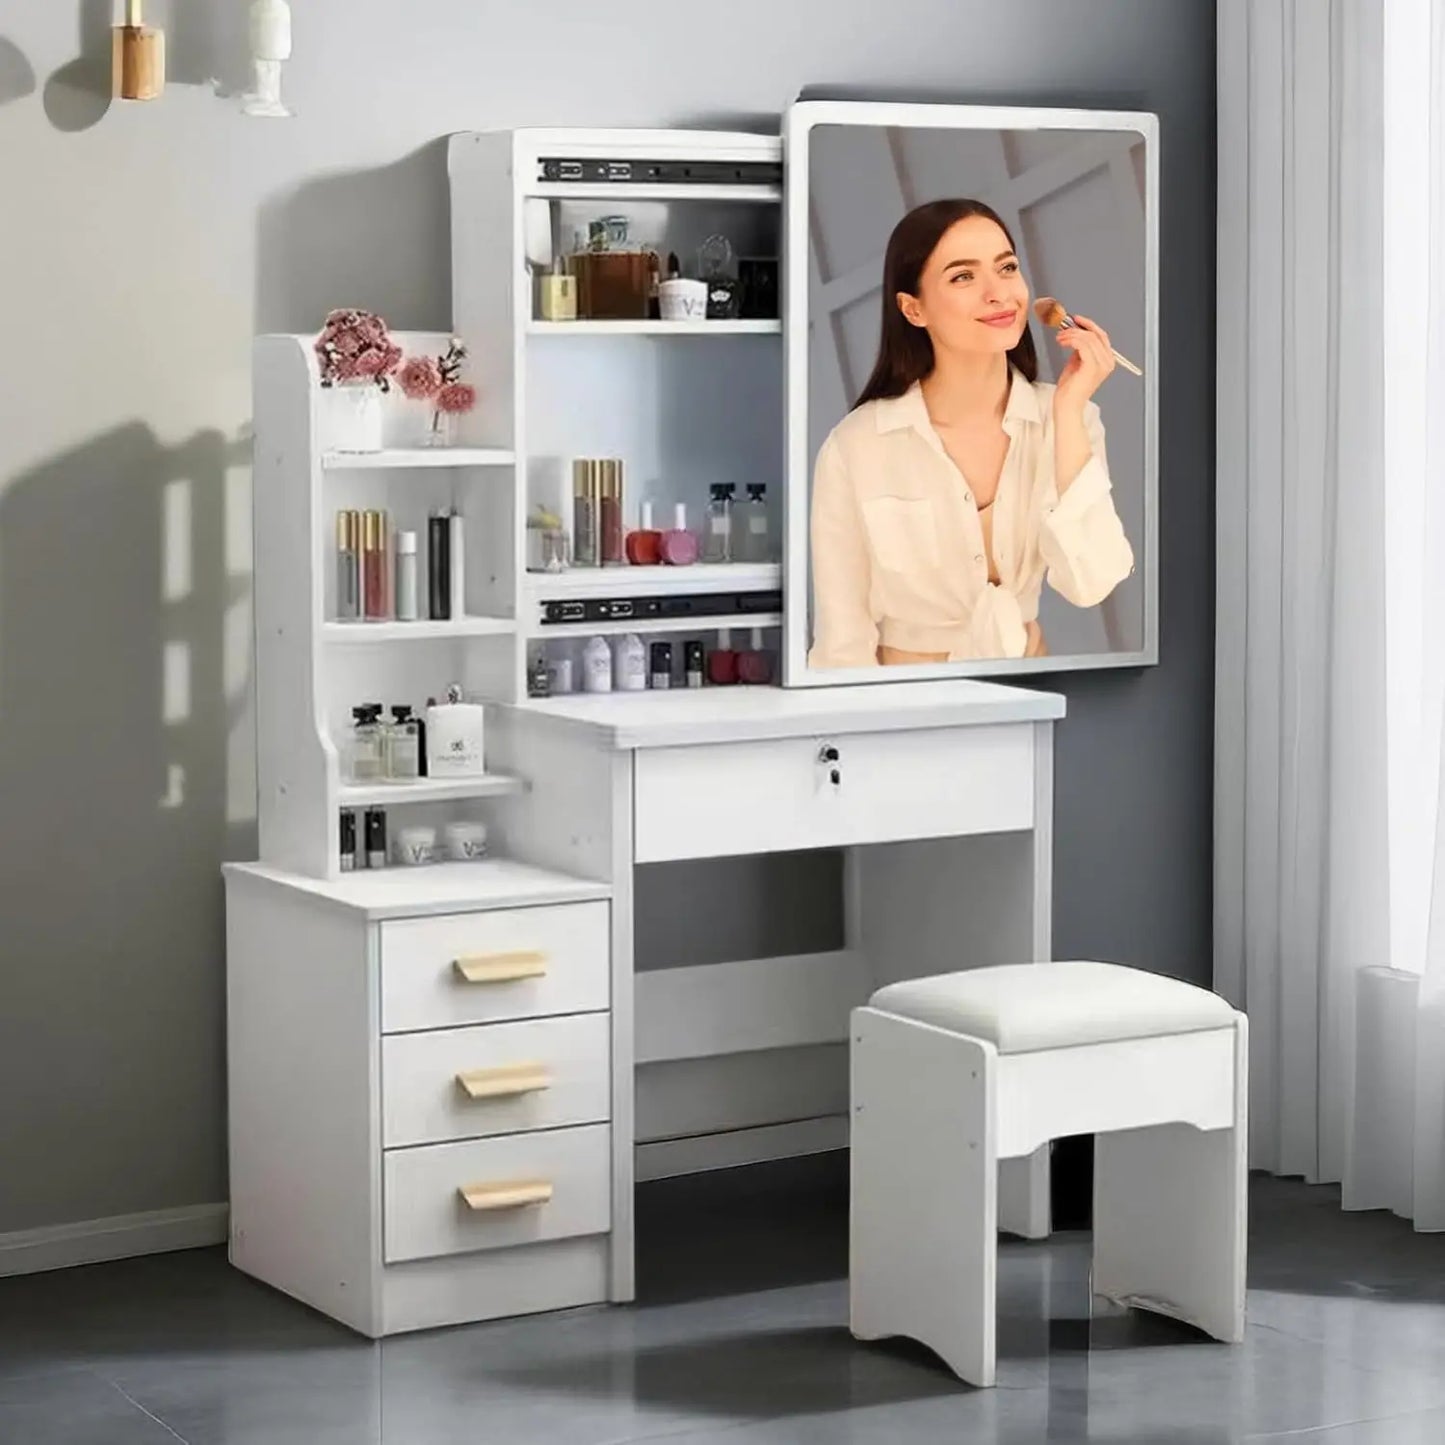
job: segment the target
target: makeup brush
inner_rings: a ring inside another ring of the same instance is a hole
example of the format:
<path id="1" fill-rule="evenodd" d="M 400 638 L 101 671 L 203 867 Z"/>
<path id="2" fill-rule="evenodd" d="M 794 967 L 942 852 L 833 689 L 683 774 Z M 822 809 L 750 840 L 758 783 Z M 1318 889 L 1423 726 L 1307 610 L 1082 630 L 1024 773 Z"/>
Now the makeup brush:
<path id="1" fill-rule="evenodd" d="M 1037 317 L 1045 326 L 1056 329 L 1072 328 L 1077 324 L 1054 297 L 1038 297 L 1034 303 L 1034 310 Z M 1111 349 L 1113 356 L 1120 365 L 1137 376 L 1142 376 L 1142 370 L 1116 350 Z"/>

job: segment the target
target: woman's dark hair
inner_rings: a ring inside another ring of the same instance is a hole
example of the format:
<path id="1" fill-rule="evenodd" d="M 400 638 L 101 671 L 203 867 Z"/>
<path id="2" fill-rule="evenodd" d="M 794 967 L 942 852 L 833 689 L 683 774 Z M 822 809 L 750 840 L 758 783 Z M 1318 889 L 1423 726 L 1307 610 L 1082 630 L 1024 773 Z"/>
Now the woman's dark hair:
<path id="1" fill-rule="evenodd" d="M 872 373 L 854 405 L 854 409 L 870 400 L 899 396 L 932 371 L 934 364 L 933 344 L 926 330 L 909 322 L 897 306 L 898 292 L 917 296 L 924 265 L 946 231 L 959 220 L 981 216 L 996 223 L 1008 239 L 1010 250 L 1015 243 L 1002 219 L 985 202 L 964 198 L 934 200 L 910 210 L 895 226 L 886 248 L 882 293 L 882 312 L 879 351 Z M 1031 330 L 1026 326 L 1018 344 L 1007 353 L 1009 363 L 1033 383 L 1038 377 L 1038 363 Z"/>

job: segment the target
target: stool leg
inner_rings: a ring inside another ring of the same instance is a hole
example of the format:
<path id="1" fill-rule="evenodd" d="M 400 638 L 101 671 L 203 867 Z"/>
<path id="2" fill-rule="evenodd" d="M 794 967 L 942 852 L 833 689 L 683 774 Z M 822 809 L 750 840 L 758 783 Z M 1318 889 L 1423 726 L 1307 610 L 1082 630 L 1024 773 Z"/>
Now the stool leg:
<path id="1" fill-rule="evenodd" d="M 1097 1135 L 1095 1155 L 1093 1292 L 1117 1302 L 1181 1318 L 1221 1341 L 1238 1343 L 1244 1335 L 1247 1216 L 1247 1030 L 1242 1019 L 1236 1035 L 1235 1127 L 1205 1131 L 1180 1123 Z"/>
<path id="2" fill-rule="evenodd" d="M 1048 1144 L 1023 1157 L 1002 1159 L 999 1163 L 999 1227 L 1003 1232 L 1034 1240 L 1046 1239 L 1051 1231 L 1051 1150 Z"/>
<path id="3" fill-rule="evenodd" d="M 995 1050 L 979 1041 L 865 1007 L 852 1012 L 851 1053 L 852 1091 L 850 1249 L 850 1327 L 854 1336 L 867 1341 L 900 1334 L 929 1346 L 964 1380 L 981 1388 L 995 1384 L 997 1173 L 993 1118 Z"/>

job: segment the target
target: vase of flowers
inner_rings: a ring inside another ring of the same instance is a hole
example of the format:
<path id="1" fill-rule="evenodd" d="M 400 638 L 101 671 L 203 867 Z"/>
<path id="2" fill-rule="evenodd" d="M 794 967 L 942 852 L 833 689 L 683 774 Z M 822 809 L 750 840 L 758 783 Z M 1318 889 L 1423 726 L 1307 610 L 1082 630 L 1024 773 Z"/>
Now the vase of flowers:
<path id="1" fill-rule="evenodd" d="M 462 365 L 468 350 L 458 338 L 451 337 L 445 354 L 439 357 L 415 356 L 407 359 L 398 372 L 398 381 L 405 395 L 410 399 L 427 403 L 431 417 L 420 443 L 425 446 L 451 446 L 454 419 L 475 407 L 477 396 L 475 387 L 461 380 Z"/>
<path id="2" fill-rule="evenodd" d="M 322 332 L 315 342 L 322 392 L 319 421 L 323 449 L 348 452 L 373 452 L 383 449 L 382 397 L 389 389 L 391 377 L 402 362 L 403 351 L 392 342 L 385 322 L 377 315 L 357 309 L 337 309 L 328 314 Z"/>

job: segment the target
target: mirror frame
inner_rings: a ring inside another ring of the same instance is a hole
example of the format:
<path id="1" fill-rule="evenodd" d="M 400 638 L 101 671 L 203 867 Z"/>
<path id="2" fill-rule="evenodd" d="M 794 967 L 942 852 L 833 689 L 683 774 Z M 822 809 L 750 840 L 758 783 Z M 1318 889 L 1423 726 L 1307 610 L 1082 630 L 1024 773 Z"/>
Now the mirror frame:
<path id="1" fill-rule="evenodd" d="M 785 434 L 783 686 L 833 686 L 978 677 L 1034 676 L 1056 672 L 1137 667 L 1158 664 L 1158 115 L 1146 112 L 891 102 L 799 100 L 785 111 L 783 130 L 785 169 L 783 276 Z M 1142 554 L 1144 624 L 1141 650 L 1038 658 L 1004 658 L 889 666 L 816 669 L 807 664 L 811 577 L 809 565 L 809 519 L 814 458 L 809 453 L 809 132 L 821 125 L 945 129 L 1056 129 L 1137 132 L 1145 143 L 1145 331 L 1142 361 L 1145 410 L 1143 536 L 1136 541 Z"/>

